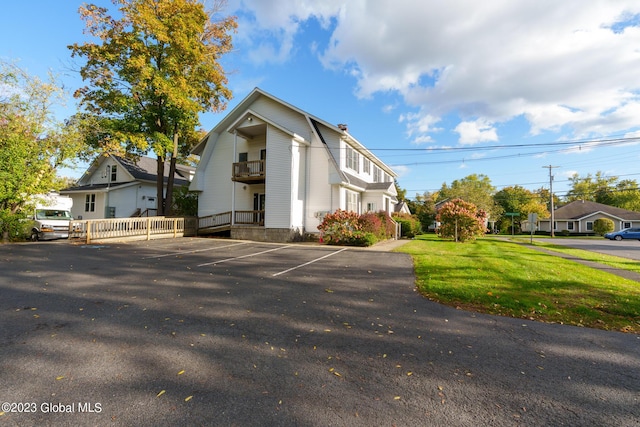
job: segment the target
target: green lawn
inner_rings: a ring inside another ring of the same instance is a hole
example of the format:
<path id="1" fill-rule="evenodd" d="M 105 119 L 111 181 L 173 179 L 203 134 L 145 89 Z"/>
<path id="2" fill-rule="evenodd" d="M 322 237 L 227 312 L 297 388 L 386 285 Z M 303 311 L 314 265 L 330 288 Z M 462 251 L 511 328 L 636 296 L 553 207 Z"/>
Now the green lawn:
<path id="1" fill-rule="evenodd" d="M 480 312 L 611 330 L 619 330 L 627 332 L 640 332 L 640 283 L 582 265 L 575 262 L 541 252 L 525 245 L 498 239 L 484 238 L 468 243 L 456 243 L 440 239 L 434 235 L 424 235 L 402 246 L 398 251 L 408 253 L 413 257 L 418 288 L 424 296 L 444 304 Z M 619 259 L 606 261 L 615 263 L 618 268 L 637 268 L 637 263 Z M 594 260 L 588 251 L 580 251 L 577 257 Z"/>

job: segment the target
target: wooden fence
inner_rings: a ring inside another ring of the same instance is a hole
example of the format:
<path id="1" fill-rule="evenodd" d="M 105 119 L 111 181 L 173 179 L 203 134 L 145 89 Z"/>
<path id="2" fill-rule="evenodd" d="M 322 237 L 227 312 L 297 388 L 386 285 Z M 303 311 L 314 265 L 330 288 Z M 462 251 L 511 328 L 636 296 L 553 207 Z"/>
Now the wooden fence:
<path id="1" fill-rule="evenodd" d="M 124 218 L 85 220 L 75 220 L 70 222 L 70 230 L 69 237 L 83 239 L 88 243 L 93 241 L 109 239 L 132 240 L 150 240 L 156 238 L 173 238 L 197 234 L 197 218 L 169 217 L 156 216 L 154 217 Z"/>

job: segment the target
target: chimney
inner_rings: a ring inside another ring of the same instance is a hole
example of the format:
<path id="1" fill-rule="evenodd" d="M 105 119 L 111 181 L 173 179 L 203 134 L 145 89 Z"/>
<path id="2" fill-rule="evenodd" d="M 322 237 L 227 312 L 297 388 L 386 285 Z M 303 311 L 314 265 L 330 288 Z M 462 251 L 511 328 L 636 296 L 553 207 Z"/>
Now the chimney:
<path id="1" fill-rule="evenodd" d="M 347 124 L 339 124 L 337 125 L 339 129 L 346 132 L 348 131 L 348 127 Z"/>

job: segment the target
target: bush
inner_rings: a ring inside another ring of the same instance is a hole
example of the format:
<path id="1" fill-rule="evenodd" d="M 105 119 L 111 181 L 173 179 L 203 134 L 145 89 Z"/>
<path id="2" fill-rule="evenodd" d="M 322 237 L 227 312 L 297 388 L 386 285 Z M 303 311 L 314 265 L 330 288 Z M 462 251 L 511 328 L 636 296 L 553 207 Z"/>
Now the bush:
<path id="1" fill-rule="evenodd" d="M 354 212 L 349 211 L 337 210 L 336 212 L 325 215 L 323 221 L 318 227 L 322 234 L 323 239 L 329 244 L 333 244 L 357 246 L 370 246 L 381 240 L 385 240 L 393 237 L 395 230 L 395 225 L 389 216 L 383 211 L 376 213 L 370 212 L 360 215 Z"/>
<path id="2" fill-rule="evenodd" d="M 413 215 L 397 213 L 393 215 L 393 220 L 401 224 L 401 235 L 407 237 L 412 238 L 419 234 L 422 234 L 422 225 L 420 221 Z"/>
<path id="3" fill-rule="evenodd" d="M 593 231 L 597 234 L 602 236 L 605 234 L 614 230 L 615 226 L 613 221 L 607 218 L 601 218 L 595 220 L 593 226 Z"/>
<path id="4" fill-rule="evenodd" d="M 26 220 L 26 215 L 19 213 L 13 213 L 8 209 L 2 209 L 0 212 L 0 241 L 20 241 L 25 240 L 29 237 L 30 231 L 30 222 Z"/>

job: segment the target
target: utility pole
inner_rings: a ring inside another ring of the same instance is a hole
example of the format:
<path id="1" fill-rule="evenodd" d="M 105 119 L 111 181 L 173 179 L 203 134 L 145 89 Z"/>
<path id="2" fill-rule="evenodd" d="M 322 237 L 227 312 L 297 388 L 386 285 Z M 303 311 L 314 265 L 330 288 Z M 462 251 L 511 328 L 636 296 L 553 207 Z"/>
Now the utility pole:
<path id="1" fill-rule="evenodd" d="M 558 168 L 560 166 L 554 166 L 551 165 L 547 166 L 543 166 L 543 168 L 547 168 L 549 169 L 550 191 L 550 205 L 551 215 L 550 232 L 550 236 L 555 238 L 554 227 L 555 218 L 554 213 L 554 206 L 553 189 L 552 185 L 553 181 L 552 169 L 554 168 Z"/>

